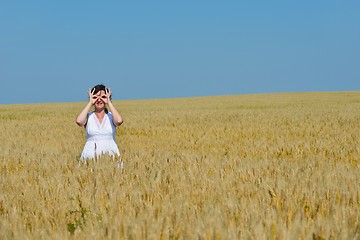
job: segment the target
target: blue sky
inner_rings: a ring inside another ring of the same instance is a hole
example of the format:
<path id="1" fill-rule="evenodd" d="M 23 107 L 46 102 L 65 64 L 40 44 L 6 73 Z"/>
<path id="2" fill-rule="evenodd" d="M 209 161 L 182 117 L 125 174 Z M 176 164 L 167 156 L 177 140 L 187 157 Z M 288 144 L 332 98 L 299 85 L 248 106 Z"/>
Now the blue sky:
<path id="1" fill-rule="evenodd" d="M 0 97 L 0 104 L 14 103 L 69 102 L 87 101 L 87 89 L 98 83 L 103 83 L 112 89 L 114 99 L 129 99 L 162 98 L 280 92 L 336 91 L 360 91 L 360 1 L 276 1 L 195 1 L 157 1 L 148 1 L 1 1 L 0 6 L 0 79 L 3 91 Z"/>

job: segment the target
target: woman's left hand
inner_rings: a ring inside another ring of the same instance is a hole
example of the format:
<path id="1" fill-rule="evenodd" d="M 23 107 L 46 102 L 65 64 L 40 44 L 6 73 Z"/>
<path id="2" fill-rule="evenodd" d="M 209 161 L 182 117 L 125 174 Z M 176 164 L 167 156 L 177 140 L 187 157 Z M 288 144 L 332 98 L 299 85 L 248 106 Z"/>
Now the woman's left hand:
<path id="1" fill-rule="evenodd" d="M 105 94 L 106 98 L 104 99 L 104 103 L 107 104 L 111 101 L 110 98 L 112 93 L 110 89 L 108 88 L 105 89 Z"/>

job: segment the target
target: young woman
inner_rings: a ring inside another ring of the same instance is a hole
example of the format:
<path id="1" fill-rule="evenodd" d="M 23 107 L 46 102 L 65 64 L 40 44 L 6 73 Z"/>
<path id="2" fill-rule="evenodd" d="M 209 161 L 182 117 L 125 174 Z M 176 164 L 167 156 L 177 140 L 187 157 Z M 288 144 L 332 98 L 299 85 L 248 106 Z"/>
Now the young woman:
<path id="1" fill-rule="evenodd" d="M 89 98 L 89 102 L 77 117 L 76 120 L 77 125 L 85 127 L 87 140 L 80 158 L 83 162 L 87 159 L 94 159 L 104 154 L 114 157 L 116 156 L 120 158 L 120 153 L 115 141 L 116 127 L 123 123 L 123 119 L 111 102 L 111 90 L 100 84 L 88 91 Z M 94 105 L 94 110 L 90 112 L 90 110 Z M 121 168 L 122 164 L 120 161 L 119 166 Z M 107 108 L 108 105 L 109 111 Z"/>

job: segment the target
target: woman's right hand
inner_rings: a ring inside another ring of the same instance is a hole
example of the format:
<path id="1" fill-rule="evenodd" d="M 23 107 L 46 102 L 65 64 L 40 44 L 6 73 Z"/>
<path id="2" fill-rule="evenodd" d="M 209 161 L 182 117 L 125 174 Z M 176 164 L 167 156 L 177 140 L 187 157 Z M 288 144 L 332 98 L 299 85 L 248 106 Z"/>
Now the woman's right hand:
<path id="1" fill-rule="evenodd" d="M 88 91 L 89 101 L 91 104 L 92 105 L 94 105 L 98 97 L 95 95 L 94 94 L 95 90 L 94 88 L 92 92 L 90 88 Z"/>

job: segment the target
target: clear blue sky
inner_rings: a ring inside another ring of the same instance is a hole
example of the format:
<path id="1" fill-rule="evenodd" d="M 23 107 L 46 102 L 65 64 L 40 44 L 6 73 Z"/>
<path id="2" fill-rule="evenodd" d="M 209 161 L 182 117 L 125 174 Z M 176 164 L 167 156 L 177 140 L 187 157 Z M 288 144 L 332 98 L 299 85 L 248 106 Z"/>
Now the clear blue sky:
<path id="1" fill-rule="evenodd" d="M 175 1 L 0 1 L 0 78 L 2 89 L 0 103 L 76 102 L 87 101 L 87 89 L 98 83 L 103 83 L 113 89 L 113 99 L 139 99 L 258 93 L 320 91 L 360 91 L 360 1 L 312 1 L 308 0 L 300 1 L 289 0 L 279 1 L 204 1 L 189 0 Z"/>

